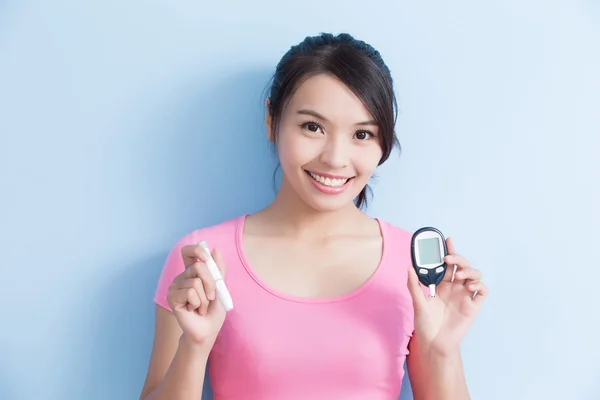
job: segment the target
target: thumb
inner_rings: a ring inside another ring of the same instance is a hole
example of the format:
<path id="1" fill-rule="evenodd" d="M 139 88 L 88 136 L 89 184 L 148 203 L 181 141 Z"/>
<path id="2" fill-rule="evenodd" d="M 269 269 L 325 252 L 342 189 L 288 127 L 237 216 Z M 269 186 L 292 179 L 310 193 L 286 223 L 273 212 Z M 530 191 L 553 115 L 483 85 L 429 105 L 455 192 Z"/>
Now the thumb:
<path id="1" fill-rule="evenodd" d="M 426 301 L 425 294 L 416 274 L 415 269 L 409 266 L 408 269 L 408 288 L 412 298 L 413 302 L 413 306 L 415 310 L 415 313 L 423 309 Z"/>
<path id="2" fill-rule="evenodd" d="M 226 267 L 221 252 L 216 248 L 214 248 L 211 254 L 216 264 L 220 271 L 223 278 L 224 279 L 225 279 L 226 273 Z"/>
<path id="3" fill-rule="evenodd" d="M 222 256 L 221 252 L 216 248 L 214 248 L 211 253 L 211 255 L 220 272 L 223 279 L 225 279 L 226 275 L 226 270 L 225 263 Z M 212 316 L 219 315 L 225 315 L 225 310 L 222 305 L 218 298 L 209 303 L 208 310 L 208 314 Z"/>

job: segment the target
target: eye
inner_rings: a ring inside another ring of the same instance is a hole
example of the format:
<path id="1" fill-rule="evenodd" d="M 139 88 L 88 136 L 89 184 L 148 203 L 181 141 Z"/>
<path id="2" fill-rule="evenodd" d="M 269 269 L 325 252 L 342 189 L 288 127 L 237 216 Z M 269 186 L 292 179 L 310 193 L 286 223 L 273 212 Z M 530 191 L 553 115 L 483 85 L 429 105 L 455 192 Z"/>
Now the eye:
<path id="1" fill-rule="evenodd" d="M 318 133 L 320 129 L 322 131 L 323 129 L 321 125 L 316 122 L 308 121 L 310 122 L 306 122 L 300 125 L 303 129 L 307 129 L 309 131 L 314 133 Z"/>
<path id="2" fill-rule="evenodd" d="M 372 132 L 366 131 L 358 131 L 355 133 L 355 137 L 360 140 L 364 140 L 375 137 L 375 136 Z"/>

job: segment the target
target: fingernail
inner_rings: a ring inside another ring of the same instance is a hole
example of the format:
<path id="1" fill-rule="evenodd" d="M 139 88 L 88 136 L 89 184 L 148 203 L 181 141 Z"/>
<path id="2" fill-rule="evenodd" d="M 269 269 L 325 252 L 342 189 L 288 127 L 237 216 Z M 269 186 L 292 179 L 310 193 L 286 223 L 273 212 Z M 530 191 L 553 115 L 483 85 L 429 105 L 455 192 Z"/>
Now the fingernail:
<path id="1" fill-rule="evenodd" d="M 210 300 L 214 300 L 215 298 L 215 293 L 214 291 L 210 291 L 208 294 L 208 299 Z"/>

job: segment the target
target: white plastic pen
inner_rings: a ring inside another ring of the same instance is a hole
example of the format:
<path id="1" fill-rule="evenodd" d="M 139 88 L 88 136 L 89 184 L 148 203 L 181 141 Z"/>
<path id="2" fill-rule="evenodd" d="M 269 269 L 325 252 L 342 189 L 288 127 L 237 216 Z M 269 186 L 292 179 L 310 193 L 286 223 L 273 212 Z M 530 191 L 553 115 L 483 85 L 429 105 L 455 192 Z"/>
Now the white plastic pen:
<path id="1" fill-rule="evenodd" d="M 219 300 L 226 311 L 229 311 L 233 309 L 233 302 L 219 269 L 213 259 L 208 245 L 205 241 L 198 242 L 198 245 L 207 251 L 209 259 L 205 263 L 215 281 L 216 285 L 216 290 Z"/>

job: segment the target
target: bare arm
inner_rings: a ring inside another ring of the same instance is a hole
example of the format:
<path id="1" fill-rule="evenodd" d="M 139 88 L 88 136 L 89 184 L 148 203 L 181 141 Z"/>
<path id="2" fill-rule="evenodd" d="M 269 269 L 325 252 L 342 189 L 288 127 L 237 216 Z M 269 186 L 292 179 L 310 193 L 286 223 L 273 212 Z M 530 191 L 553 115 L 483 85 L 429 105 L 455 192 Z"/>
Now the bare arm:
<path id="1" fill-rule="evenodd" d="M 186 400 L 190 399 L 197 400 L 201 398 L 207 361 L 210 350 L 205 348 L 186 339 L 173 314 L 157 304 L 156 311 L 155 336 L 148 371 L 141 395 L 139 400 Z"/>
<path id="2" fill-rule="evenodd" d="M 429 297 L 420 282 L 414 269 L 408 268 L 408 285 L 413 301 L 415 321 L 414 333 L 408 345 L 407 369 L 415 400 L 470 400 L 470 396 L 465 378 L 460 348 L 460 344 L 488 295 L 488 287 L 481 282 L 481 271 L 471 268 L 469 261 L 455 252 L 452 239 L 447 239 L 448 255 L 443 260 L 449 265 L 455 265 L 454 269 L 449 268 L 438 288 L 438 296 Z"/>
<path id="3" fill-rule="evenodd" d="M 413 393 L 414 400 L 470 400 L 470 397 L 464 373 L 460 351 L 459 347 L 454 352 L 447 354 L 432 354 L 421 347 L 414 335 L 409 344 L 409 355 L 407 358 L 407 369 Z"/>

